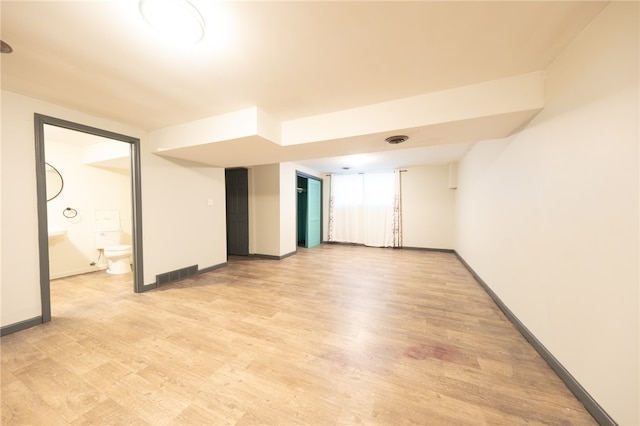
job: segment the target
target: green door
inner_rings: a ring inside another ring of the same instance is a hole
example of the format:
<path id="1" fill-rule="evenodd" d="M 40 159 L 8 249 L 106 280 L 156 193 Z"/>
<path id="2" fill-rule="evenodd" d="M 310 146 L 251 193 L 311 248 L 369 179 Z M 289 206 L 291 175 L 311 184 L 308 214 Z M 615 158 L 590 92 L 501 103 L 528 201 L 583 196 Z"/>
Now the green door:
<path id="1" fill-rule="evenodd" d="M 309 248 L 319 245 L 321 241 L 321 181 L 314 179 L 308 179 L 307 194 L 307 209 L 306 232 L 306 247 Z"/>

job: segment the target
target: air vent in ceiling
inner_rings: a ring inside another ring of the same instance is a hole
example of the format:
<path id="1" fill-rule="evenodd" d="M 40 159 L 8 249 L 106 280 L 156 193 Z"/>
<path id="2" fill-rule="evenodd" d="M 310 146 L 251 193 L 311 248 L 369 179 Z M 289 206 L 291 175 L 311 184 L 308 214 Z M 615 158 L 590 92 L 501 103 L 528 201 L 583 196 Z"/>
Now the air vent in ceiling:
<path id="1" fill-rule="evenodd" d="M 0 40 L 0 52 L 3 53 L 12 53 L 13 51 L 12 47 L 9 44 L 2 40 Z"/>
<path id="2" fill-rule="evenodd" d="M 402 143 L 406 141 L 409 137 L 405 135 L 395 135 L 397 136 L 392 136 L 385 139 L 386 142 L 393 145 Z"/>

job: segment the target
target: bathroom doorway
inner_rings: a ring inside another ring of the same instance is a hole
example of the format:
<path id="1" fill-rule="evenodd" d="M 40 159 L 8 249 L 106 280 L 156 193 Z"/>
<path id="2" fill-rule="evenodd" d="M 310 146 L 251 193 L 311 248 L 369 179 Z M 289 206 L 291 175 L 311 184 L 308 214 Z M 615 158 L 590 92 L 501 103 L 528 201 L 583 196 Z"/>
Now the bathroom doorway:
<path id="1" fill-rule="evenodd" d="M 38 209 L 38 224 L 40 279 L 43 324 L 51 320 L 51 278 L 100 270 L 106 263 L 102 252 L 96 249 L 94 243 L 94 227 L 95 215 L 106 208 L 116 210 L 120 213 L 124 242 L 132 244 L 133 272 L 133 292 L 141 292 L 147 289 L 143 283 L 140 172 L 140 154 L 139 139 L 51 117 L 35 114 L 36 170 Z M 94 176 L 108 176 L 108 182 L 93 181 L 79 170 Z M 68 262 L 52 270 L 52 255 Z M 74 244 L 66 244 L 66 253 L 59 252 L 72 232 L 76 234 Z M 87 203 L 85 198 L 96 200 L 105 199 L 104 205 Z M 67 139 L 59 147 L 53 141 L 59 139 Z M 81 159 L 74 164 L 71 158 Z M 49 246 L 57 242 L 60 246 Z M 67 189 L 65 194 L 65 180 Z"/>

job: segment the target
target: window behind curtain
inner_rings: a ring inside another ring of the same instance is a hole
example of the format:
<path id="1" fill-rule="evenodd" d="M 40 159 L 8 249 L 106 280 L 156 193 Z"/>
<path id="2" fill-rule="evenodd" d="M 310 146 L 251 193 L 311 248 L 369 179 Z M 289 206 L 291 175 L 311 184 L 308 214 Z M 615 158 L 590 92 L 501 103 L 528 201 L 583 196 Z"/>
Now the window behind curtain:
<path id="1" fill-rule="evenodd" d="M 386 173 L 378 173 L 351 175 L 332 175 L 331 190 L 330 215 L 330 241 L 356 243 L 379 247 L 388 247 L 393 246 L 395 179 L 393 171 Z"/>

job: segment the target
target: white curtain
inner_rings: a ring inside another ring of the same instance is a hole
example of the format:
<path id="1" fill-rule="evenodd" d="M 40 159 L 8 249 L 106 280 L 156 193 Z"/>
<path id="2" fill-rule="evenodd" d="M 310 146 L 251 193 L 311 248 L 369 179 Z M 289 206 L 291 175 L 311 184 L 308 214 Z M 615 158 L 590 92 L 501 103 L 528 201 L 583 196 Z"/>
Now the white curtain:
<path id="1" fill-rule="evenodd" d="M 358 243 L 376 247 L 397 247 L 399 225 L 399 196 L 396 179 L 393 172 L 387 173 L 378 173 L 351 175 L 331 175 L 331 190 L 329 204 L 329 241 Z"/>
<path id="2" fill-rule="evenodd" d="M 331 182 L 330 209 L 330 230 L 329 241 L 342 242 L 357 242 L 362 243 L 361 238 L 364 222 L 362 217 L 363 205 L 363 175 L 332 175 Z"/>
<path id="3" fill-rule="evenodd" d="M 395 170 L 394 175 L 395 175 L 394 192 L 394 202 L 393 225 L 393 247 L 397 248 L 402 247 L 402 213 L 401 209 L 402 205 L 401 192 L 401 170 Z"/>

